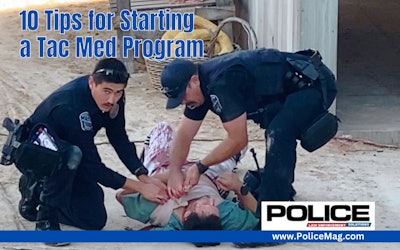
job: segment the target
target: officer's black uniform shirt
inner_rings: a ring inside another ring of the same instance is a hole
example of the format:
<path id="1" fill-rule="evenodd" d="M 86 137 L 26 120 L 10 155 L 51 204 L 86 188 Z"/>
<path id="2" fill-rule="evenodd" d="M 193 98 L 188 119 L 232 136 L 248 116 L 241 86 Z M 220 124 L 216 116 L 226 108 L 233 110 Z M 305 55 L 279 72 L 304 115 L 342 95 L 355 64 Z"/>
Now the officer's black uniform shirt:
<path id="1" fill-rule="evenodd" d="M 88 75 L 74 80 L 61 87 L 44 100 L 37 108 L 30 118 L 32 124 L 43 123 L 48 125 L 56 134 L 59 138 L 79 147 L 83 153 L 82 160 L 77 172 L 75 183 L 81 180 L 88 182 L 98 182 L 104 186 L 116 189 L 121 188 L 127 179 L 120 174 L 108 168 L 102 163 L 94 142 L 94 137 L 103 126 L 106 130 L 106 134 L 110 142 L 115 149 L 120 159 L 132 173 L 142 164 L 137 156 L 135 145 L 129 141 L 125 128 L 124 103 L 124 94 L 118 102 L 119 109 L 112 112 L 103 113 L 96 104 L 91 94 L 88 84 Z"/>
<path id="2" fill-rule="evenodd" d="M 273 49 L 261 49 L 250 51 L 240 51 L 208 60 L 200 64 L 198 68 L 201 87 L 205 100 L 204 104 L 192 110 L 186 107 L 184 111 L 184 115 L 193 120 L 203 120 L 208 110 L 210 110 L 219 116 L 222 122 L 228 122 L 238 117 L 244 113 L 250 114 L 257 111 L 257 109 L 263 107 L 269 102 L 277 100 L 284 94 L 284 78 L 285 74 L 288 70 L 288 65 L 286 62 L 286 57 L 283 53 Z"/>

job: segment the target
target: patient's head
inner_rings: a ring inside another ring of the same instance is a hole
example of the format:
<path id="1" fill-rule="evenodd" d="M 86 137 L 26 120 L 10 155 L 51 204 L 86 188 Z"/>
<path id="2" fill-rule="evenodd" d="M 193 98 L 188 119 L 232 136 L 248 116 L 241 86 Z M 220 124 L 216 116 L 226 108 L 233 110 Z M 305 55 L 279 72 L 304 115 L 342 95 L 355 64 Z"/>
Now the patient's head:
<path id="1" fill-rule="evenodd" d="M 204 217 L 212 215 L 219 217 L 219 211 L 217 207 L 216 206 L 216 200 L 214 197 L 210 196 L 203 196 L 203 197 L 189 201 L 186 211 L 184 215 L 184 220 L 190 213 L 195 213 L 199 215 L 199 217 Z"/>
<path id="2" fill-rule="evenodd" d="M 222 225 L 219 216 L 213 215 L 202 217 L 195 213 L 191 213 L 184 222 L 183 225 L 183 229 L 186 230 L 222 230 Z"/>
<path id="3" fill-rule="evenodd" d="M 210 215 L 205 217 L 201 217 L 197 214 L 195 213 L 191 213 L 184 222 L 183 225 L 183 229 L 186 230 L 222 230 L 222 225 L 219 216 L 214 215 Z M 194 242 L 193 244 L 197 247 L 204 247 L 215 246 L 221 244 L 218 242 Z"/>
<path id="4" fill-rule="evenodd" d="M 190 201 L 188 205 L 184 214 L 184 220 L 183 224 L 184 230 L 222 230 L 222 226 L 221 224 L 219 211 L 215 204 L 215 199 L 209 196 L 205 196 L 196 200 Z"/>

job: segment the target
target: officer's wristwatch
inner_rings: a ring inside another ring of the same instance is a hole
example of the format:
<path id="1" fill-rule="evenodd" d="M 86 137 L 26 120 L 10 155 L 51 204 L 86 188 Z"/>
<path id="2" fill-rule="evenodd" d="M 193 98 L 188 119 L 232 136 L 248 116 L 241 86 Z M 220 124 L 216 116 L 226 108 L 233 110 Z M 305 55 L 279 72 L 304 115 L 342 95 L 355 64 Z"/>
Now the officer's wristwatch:
<path id="1" fill-rule="evenodd" d="M 202 164 L 201 161 L 198 161 L 196 164 L 197 168 L 199 172 L 199 174 L 202 174 L 208 170 L 208 167 Z"/>
<path id="2" fill-rule="evenodd" d="M 140 167 L 134 171 L 134 173 L 137 178 L 142 175 L 147 175 L 148 173 L 148 169 L 143 166 Z"/>
<path id="3" fill-rule="evenodd" d="M 250 190 L 250 187 L 245 184 L 243 184 L 240 189 L 240 194 L 244 196 L 248 194 Z"/>

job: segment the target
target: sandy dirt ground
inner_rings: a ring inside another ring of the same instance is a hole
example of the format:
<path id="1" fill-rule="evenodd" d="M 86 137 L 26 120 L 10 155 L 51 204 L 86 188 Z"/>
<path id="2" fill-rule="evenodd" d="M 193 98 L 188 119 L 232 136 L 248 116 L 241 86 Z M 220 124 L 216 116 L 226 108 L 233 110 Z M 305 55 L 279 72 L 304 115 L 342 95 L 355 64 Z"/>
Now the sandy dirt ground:
<path id="1" fill-rule="evenodd" d="M 376 229 L 391 230 L 400 228 L 400 218 L 398 210 L 400 206 L 399 192 L 400 162 L 400 149 L 381 145 L 372 145 L 362 141 L 355 141 L 342 138 L 335 138 L 324 147 L 311 154 L 299 147 L 295 186 L 298 193 L 295 200 L 302 201 L 376 201 Z M 46 96 L 61 85 L 82 74 L 89 74 L 97 59 L 77 59 L 72 56 L 64 59 L 40 59 L 35 52 L 30 59 L 19 58 L 20 39 L 29 39 L 34 43 L 36 36 L 45 35 L 50 38 L 74 40 L 73 37 L 79 35 L 92 35 L 96 38 L 106 39 L 117 34 L 113 32 L 90 32 L 84 29 L 63 35 L 43 29 L 43 19 L 37 32 L 21 31 L 19 11 L 2 11 L 0 15 L 0 84 L 1 88 L 0 119 L 8 116 L 13 118 L 26 119 Z M 176 129 L 182 109 L 164 111 L 165 99 L 150 83 L 146 72 L 140 72 L 131 76 L 126 92 L 127 100 L 127 131 L 131 140 L 135 141 L 139 152 L 142 148 L 145 136 L 157 122 L 168 121 Z M 20 196 L 17 186 L 20 174 L 14 166 L 0 166 L 0 230 L 34 230 L 34 224 L 23 219 L 18 213 L 17 206 Z M 217 117 L 209 115 L 206 119 L 190 153 L 190 159 L 199 159 L 222 140 L 224 133 Z M 108 221 L 104 230 L 140 229 L 143 224 L 127 218 L 122 208 L 114 198 L 115 190 L 104 188 L 106 196 L 106 205 L 108 213 Z M 75 243 L 62 249 L 153 249 L 161 247 L 165 249 L 189 249 L 195 247 L 187 243 Z M 296 243 L 282 245 L 273 249 L 399 249 L 399 244 L 346 244 Z M 119 160 L 107 140 L 102 130 L 96 139 L 102 159 L 107 166 L 129 176 L 128 172 Z M 90 5 L 81 3 L 77 5 L 68 4 L 55 6 L 61 11 L 86 13 L 90 7 L 98 11 L 108 12 L 108 1 L 96 1 Z M 264 153 L 263 132 L 255 125 L 249 122 L 250 141 L 249 146 L 255 148 L 259 160 L 263 165 Z M 2 249 L 45 249 L 50 248 L 40 243 L 0 243 Z M 247 154 L 239 166 L 239 173 L 243 174 L 248 169 L 255 169 L 255 164 L 251 154 Z M 0 144 L 6 140 L 6 129 L 0 129 Z M 215 249 L 229 249 L 233 248 L 231 243 L 223 243 Z M 31 51 L 38 51 L 35 44 Z M 69 227 L 63 227 L 64 230 L 73 230 Z M 41 7 L 35 7 L 42 13 Z"/>

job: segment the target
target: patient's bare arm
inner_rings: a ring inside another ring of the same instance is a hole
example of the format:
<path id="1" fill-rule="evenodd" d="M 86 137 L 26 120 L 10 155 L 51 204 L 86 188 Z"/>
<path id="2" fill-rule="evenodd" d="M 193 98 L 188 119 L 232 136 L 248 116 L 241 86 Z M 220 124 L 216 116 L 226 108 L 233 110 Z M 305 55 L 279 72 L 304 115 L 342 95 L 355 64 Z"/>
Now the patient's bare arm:
<path id="1" fill-rule="evenodd" d="M 239 199 L 244 206 L 251 211 L 255 213 L 257 208 L 257 201 L 251 193 L 251 192 L 246 193 L 248 194 L 242 194 L 241 191 L 241 187 L 243 186 L 243 182 L 241 181 L 236 173 L 231 172 L 227 172 L 218 177 L 217 182 L 219 186 L 223 189 L 227 191 L 234 191 L 237 195 Z"/>

